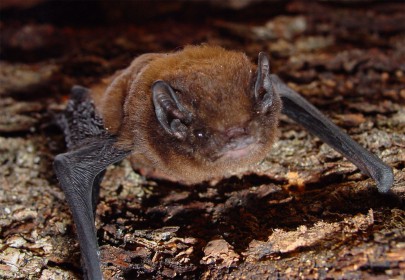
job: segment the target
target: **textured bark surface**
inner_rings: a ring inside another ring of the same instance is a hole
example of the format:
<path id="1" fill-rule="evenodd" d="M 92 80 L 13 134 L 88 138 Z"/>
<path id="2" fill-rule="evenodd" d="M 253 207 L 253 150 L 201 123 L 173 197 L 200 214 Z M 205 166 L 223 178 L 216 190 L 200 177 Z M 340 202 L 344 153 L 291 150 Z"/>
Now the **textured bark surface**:
<path id="1" fill-rule="evenodd" d="M 52 162 L 55 155 L 65 150 L 63 136 L 53 123 L 53 115 L 64 108 L 71 86 L 75 84 L 90 86 L 127 65 L 134 56 L 147 52 L 170 51 L 187 44 L 210 43 L 246 52 L 255 62 L 259 50 L 269 51 L 273 70 L 360 143 L 394 168 L 395 178 L 392 194 L 383 196 L 377 192 L 373 181 L 363 175 L 348 161 L 285 117 L 280 124 L 281 135 L 272 152 L 248 174 L 190 187 L 170 182 L 142 177 L 133 171 L 127 160 L 108 169 L 102 186 L 96 221 L 105 279 L 132 279 L 137 276 L 143 279 L 292 279 L 403 279 L 405 275 L 405 28 L 405 5 L 400 3 L 382 4 L 364 1 L 344 5 L 338 1 L 307 4 L 303 2 L 277 2 L 252 4 L 238 11 L 203 3 L 187 4 L 180 2 L 158 6 L 125 2 L 112 6 L 109 1 L 77 3 L 71 7 L 39 0 L 32 8 L 0 6 L 0 109 L 0 279 L 81 279 L 80 255 L 71 216 L 52 170 Z"/>

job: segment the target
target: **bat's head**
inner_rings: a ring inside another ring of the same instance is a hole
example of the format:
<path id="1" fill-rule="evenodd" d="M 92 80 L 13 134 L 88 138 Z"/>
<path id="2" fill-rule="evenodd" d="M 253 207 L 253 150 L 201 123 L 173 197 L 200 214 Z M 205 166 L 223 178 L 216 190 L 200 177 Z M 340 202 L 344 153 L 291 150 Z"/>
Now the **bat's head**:
<path id="1" fill-rule="evenodd" d="M 160 69 L 160 75 L 159 80 L 154 81 L 151 87 L 154 110 L 154 120 L 157 124 L 157 128 L 150 132 L 149 140 L 153 138 L 155 148 L 164 170 L 188 182 L 196 182 L 239 172 L 247 166 L 260 161 L 264 158 L 270 149 L 277 135 L 278 116 L 281 108 L 280 98 L 274 91 L 269 72 L 269 60 L 266 54 L 260 52 L 257 66 L 253 65 L 243 53 L 227 51 L 221 48 L 204 46 L 187 48 L 177 55 L 183 59 L 172 59 L 176 62 L 167 63 L 168 70 Z"/>

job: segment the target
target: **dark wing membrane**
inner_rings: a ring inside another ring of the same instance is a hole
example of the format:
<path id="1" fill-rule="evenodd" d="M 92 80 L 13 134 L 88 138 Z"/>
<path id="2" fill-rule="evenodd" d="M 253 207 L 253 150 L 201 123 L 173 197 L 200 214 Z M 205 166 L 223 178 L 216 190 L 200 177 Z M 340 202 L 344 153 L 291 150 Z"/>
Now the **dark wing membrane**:
<path id="1" fill-rule="evenodd" d="M 97 116 L 92 102 L 89 96 L 89 90 L 82 87 L 74 87 L 72 91 L 72 97 L 66 109 L 58 118 L 58 123 L 64 132 L 69 152 L 57 155 L 54 161 L 54 169 L 61 186 L 64 192 L 75 223 L 85 269 L 84 273 L 87 279 L 102 279 L 102 274 L 101 270 L 94 218 L 95 209 L 98 198 L 99 183 L 101 182 L 105 169 L 111 164 L 118 162 L 127 156 L 131 152 L 118 149 L 115 144 L 116 140 L 115 136 L 110 135 L 104 130 L 101 118 Z"/>

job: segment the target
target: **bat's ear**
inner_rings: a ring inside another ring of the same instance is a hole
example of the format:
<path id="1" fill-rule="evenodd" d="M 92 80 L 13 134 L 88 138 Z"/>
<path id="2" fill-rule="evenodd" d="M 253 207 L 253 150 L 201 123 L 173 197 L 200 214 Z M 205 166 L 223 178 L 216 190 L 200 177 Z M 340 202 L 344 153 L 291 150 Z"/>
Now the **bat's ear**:
<path id="1" fill-rule="evenodd" d="M 258 57 L 258 61 L 257 76 L 254 88 L 254 96 L 257 103 L 258 109 L 261 113 L 266 113 L 269 109 L 273 103 L 274 95 L 274 91 L 272 83 L 270 77 L 270 64 L 268 55 L 264 52 L 260 52 Z"/>
<path id="2" fill-rule="evenodd" d="M 188 130 L 188 126 L 191 122 L 192 118 L 192 114 L 184 108 L 184 107 L 180 102 L 174 90 L 169 84 L 161 80 L 157 80 L 152 86 L 152 90 L 153 102 L 155 109 L 155 113 L 157 118 L 159 122 L 166 132 L 172 135 L 181 140 L 185 139 L 187 135 Z"/>

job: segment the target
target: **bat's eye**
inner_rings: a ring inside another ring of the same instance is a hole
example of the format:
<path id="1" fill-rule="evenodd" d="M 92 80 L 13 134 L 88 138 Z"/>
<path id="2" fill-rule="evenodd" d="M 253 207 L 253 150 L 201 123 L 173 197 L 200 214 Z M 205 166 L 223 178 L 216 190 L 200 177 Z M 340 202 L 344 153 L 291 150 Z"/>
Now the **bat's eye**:
<path id="1" fill-rule="evenodd" d="M 166 132 L 178 139 L 182 140 L 186 138 L 188 131 L 188 126 L 191 122 L 192 118 L 192 114 L 184 108 L 180 102 L 175 92 L 170 85 L 163 81 L 160 80 L 155 82 L 152 86 L 152 94 L 155 111 L 156 116 L 159 122 Z"/>
<path id="2" fill-rule="evenodd" d="M 264 114 L 268 112 L 271 107 L 273 103 L 274 95 L 274 91 L 270 76 L 270 65 L 268 55 L 263 52 L 259 52 L 258 63 L 257 77 L 254 88 L 254 97 L 257 103 L 257 109 L 260 113 Z"/>
<path id="3" fill-rule="evenodd" d="M 197 138 L 202 139 L 206 138 L 207 134 L 204 130 L 200 129 L 198 129 L 194 131 L 194 134 Z"/>

